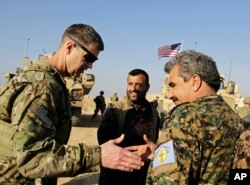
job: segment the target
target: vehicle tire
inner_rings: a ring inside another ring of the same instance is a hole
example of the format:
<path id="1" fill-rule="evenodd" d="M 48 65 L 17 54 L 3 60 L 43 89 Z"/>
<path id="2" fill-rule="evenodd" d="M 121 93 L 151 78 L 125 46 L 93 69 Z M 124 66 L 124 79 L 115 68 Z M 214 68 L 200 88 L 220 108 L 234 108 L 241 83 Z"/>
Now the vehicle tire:
<path id="1" fill-rule="evenodd" d="M 81 113 L 81 108 L 73 107 L 72 108 L 72 117 L 71 118 L 72 122 L 72 126 L 76 126 L 80 124 L 82 116 Z"/>

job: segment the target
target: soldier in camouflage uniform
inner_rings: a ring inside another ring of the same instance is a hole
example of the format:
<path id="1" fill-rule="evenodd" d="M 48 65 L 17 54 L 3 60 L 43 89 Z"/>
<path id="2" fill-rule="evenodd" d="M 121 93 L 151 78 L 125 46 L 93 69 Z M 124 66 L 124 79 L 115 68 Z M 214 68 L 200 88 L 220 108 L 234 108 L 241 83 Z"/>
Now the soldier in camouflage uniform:
<path id="1" fill-rule="evenodd" d="M 245 128 L 244 132 L 241 134 L 239 139 L 237 140 L 235 148 L 235 154 L 233 166 L 233 169 L 250 169 L 250 97 L 246 97 L 243 102 L 244 104 L 244 106 L 236 110 L 239 115 L 243 120 L 243 124 Z"/>
<path id="2" fill-rule="evenodd" d="M 15 76 L 0 90 L 0 96 L 0 185 L 18 185 L 22 184 L 29 185 L 34 184 L 36 178 L 41 178 L 42 183 L 50 185 L 56 184 L 56 177 L 73 176 L 86 171 L 97 164 L 101 161 L 102 165 L 108 167 L 128 171 L 139 168 L 143 164 L 138 156 L 120 147 L 116 146 L 124 137 L 109 141 L 100 146 L 91 146 L 81 143 L 74 146 L 66 145 L 71 131 L 71 122 L 70 101 L 63 76 L 78 76 L 85 70 L 92 67 L 93 63 L 99 54 L 104 48 L 103 42 L 100 36 L 91 26 L 82 24 L 74 24 L 67 28 L 62 38 L 61 44 L 57 51 L 46 61 L 39 61 Z"/>
<path id="3" fill-rule="evenodd" d="M 237 140 L 235 148 L 235 154 L 233 166 L 233 169 L 250 169 L 250 115 L 248 115 L 243 118 L 245 129 L 238 140 Z"/>
<path id="4" fill-rule="evenodd" d="M 241 120 L 220 96 L 215 95 L 220 86 L 220 77 L 215 63 L 213 59 L 201 53 L 192 50 L 188 50 L 180 53 L 172 60 L 165 65 L 165 71 L 169 74 L 168 83 L 170 87 L 168 97 L 177 105 L 169 114 L 163 126 L 163 130 L 157 142 L 153 158 L 148 173 L 147 184 L 155 184 L 159 185 L 168 184 L 178 184 L 182 185 L 187 184 L 211 184 L 215 185 L 222 184 L 227 184 L 229 174 L 233 161 L 233 152 L 236 141 L 243 128 Z M 138 154 L 141 148 L 138 147 Z"/>
<path id="5" fill-rule="evenodd" d="M 237 141 L 235 148 L 235 154 L 233 166 L 233 169 L 250 169 L 250 128 L 249 128 L 245 130 L 244 131 L 240 136 L 240 137 Z"/>

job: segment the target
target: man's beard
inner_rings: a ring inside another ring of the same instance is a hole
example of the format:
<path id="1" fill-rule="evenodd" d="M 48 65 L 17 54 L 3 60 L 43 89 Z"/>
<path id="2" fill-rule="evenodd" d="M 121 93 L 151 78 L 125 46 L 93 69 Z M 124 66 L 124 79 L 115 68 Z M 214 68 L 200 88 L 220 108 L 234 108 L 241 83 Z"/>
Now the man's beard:
<path id="1" fill-rule="evenodd" d="M 131 91 L 129 92 L 128 90 L 127 92 L 127 96 L 130 101 L 135 104 L 138 104 L 144 100 L 146 96 L 146 91 L 139 92 L 137 91 Z M 137 99 L 131 99 L 130 96 L 130 92 L 135 92 L 138 94 Z"/>

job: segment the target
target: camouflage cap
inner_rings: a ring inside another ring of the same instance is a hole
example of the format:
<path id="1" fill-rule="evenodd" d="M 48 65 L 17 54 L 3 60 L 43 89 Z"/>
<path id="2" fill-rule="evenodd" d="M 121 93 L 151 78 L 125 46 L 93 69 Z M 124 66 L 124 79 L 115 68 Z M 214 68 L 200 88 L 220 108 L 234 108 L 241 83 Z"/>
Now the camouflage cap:
<path id="1" fill-rule="evenodd" d="M 250 97 L 246 97 L 243 101 L 244 104 L 250 104 Z"/>

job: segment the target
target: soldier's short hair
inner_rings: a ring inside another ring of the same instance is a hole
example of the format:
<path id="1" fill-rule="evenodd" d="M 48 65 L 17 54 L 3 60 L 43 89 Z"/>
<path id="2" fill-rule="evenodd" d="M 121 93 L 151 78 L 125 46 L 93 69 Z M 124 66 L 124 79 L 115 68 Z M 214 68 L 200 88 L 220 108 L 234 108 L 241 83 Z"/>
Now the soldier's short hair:
<path id="1" fill-rule="evenodd" d="M 186 82 L 195 74 L 199 75 L 202 80 L 204 81 L 217 92 L 220 87 L 220 75 L 217 69 L 217 67 L 215 61 L 210 57 L 206 55 L 196 51 L 192 50 L 187 50 L 181 52 L 175 57 L 173 59 L 166 63 L 164 69 L 166 73 L 169 73 L 173 67 L 173 66 L 178 65 L 179 65 L 180 69 L 180 76 L 183 77 L 184 81 Z"/>
<path id="2" fill-rule="evenodd" d="M 78 41 L 84 45 L 94 44 L 100 51 L 103 51 L 104 49 L 104 45 L 103 41 L 101 37 L 92 26 L 85 24 L 73 24 L 67 28 L 64 33 L 62 37 L 62 40 L 69 35 L 77 39 L 78 39 Z"/>
<path id="3" fill-rule="evenodd" d="M 132 76 L 136 76 L 140 74 L 144 75 L 146 79 L 146 84 L 149 85 L 149 77 L 146 71 L 145 71 L 141 69 L 135 69 L 131 70 L 128 74 Z"/>

